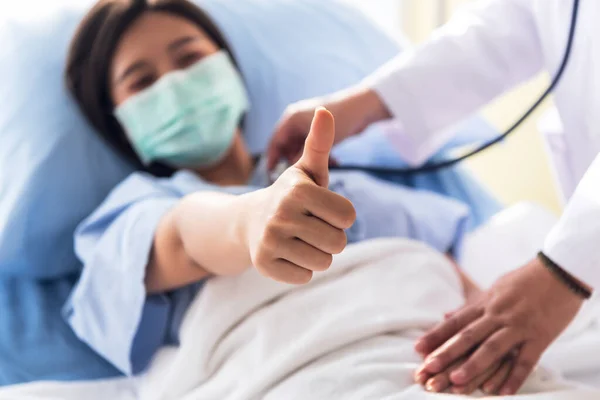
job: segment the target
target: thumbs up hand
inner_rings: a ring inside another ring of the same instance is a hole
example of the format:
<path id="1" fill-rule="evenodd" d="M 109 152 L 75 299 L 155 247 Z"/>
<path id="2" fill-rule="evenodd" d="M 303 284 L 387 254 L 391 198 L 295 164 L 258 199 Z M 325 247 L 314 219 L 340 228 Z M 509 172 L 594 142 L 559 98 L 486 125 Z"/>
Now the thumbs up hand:
<path id="1" fill-rule="evenodd" d="M 318 108 L 315 113 L 311 128 L 306 140 L 303 154 L 297 163 L 286 170 L 271 187 L 249 194 L 251 201 L 247 210 L 246 241 L 253 264 L 260 273 L 278 281 L 294 284 L 308 283 L 315 272 L 327 270 L 332 263 L 333 255 L 341 253 L 346 246 L 347 240 L 344 230 L 352 226 L 356 217 L 355 211 L 350 201 L 328 189 L 329 171 L 328 172 L 329 154 L 334 143 L 335 127 L 332 114 L 323 108 Z"/>

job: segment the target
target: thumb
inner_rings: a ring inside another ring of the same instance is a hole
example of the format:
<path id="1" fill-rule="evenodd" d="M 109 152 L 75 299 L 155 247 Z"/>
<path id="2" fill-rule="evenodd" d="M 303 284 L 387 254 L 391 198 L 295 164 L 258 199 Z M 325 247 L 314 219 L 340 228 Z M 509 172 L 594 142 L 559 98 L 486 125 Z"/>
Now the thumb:
<path id="1" fill-rule="evenodd" d="M 305 142 L 303 154 L 295 166 L 304 172 L 318 185 L 322 187 L 327 187 L 329 179 L 329 156 L 334 143 L 335 135 L 335 124 L 333 114 L 323 107 L 318 107 L 315 112 L 310 131 Z"/>

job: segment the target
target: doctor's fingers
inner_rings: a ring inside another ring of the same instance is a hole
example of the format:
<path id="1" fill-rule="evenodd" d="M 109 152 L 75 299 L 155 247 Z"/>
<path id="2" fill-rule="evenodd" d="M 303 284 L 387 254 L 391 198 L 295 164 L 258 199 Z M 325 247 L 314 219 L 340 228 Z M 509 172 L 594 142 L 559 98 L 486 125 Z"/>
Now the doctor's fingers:
<path id="1" fill-rule="evenodd" d="M 463 365 L 462 367 L 451 374 L 451 379 L 454 384 L 459 385 L 465 385 L 476 377 L 480 375 L 493 364 L 506 357 L 523 342 L 523 336 L 511 328 L 503 328 L 488 335 Z"/>
<path id="2" fill-rule="evenodd" d="M 438 374 L 433 376 L 429 376 L 425 381 L 421 380 L 416 382 L 420 384 L 425 387 L 426 390 L 430 392 L 434 392 L 438 393 L 446 391 L 451 386 L 450 375 L 453 371 L 461 366 L 465 359 L 461 359 L 446 368 L 445 370 Z"/>
<path id="3" fill-rule="evenodd" d="M 500 395 L 511 395 L 516 394 L 527 378 L 533 370 L 538 362 L 547 345 L 539 341 L 537 342 L 532 341 L 524 344 L 521 349 L 512 369 L 506 381 L 500 390 Z"/>
<path id="4" fill-rule="evenodd" d="M 479 318 L 484 314 L 480 307 L 466 306 L 457 311 L 449 318 L 440 323 L 416 341 L 415 350 L 423 356 L 428 356 L 465 327 L 475 320 Z M 435 366 L 435 362 L 433 366 L 425 366 L 430 372 L 437 373 L 444 367 L 443 365 L 436 368 L 429 368 Z"/>
<path id="5" fill-rule="evenodd" d="M 465 327 L 428 356 L 424 363 L 428 372 L 433 373 L 439 372 L 461 357 L 466 356 L 490 335 L 494 333 L 499 326 L 484 317 L 476 320 L 472 323 Z M 453 379 L 454 384 L 465 385 L 469 380 L 457 382 Z M 464 369 L 463 365 L 460 370 Z"/>
<path id="6" fill-rule="evenodd" d="M 514 357 L 507 357 L 504 361 L 500 368 L 496 371 L 494 375 L 487 380 L 482 387 L 482 391 L 488 395 L 492 395 L 497 394 L 500 389 L 505 382 L 509 375 L 513 367 Z"/>
<path id="7" fill-rule="evenodd" d="M 486 382 L 494 376 L 500 371 L 506 368 L 507 364 L 507 361 L 503 360 L 497 362 L 493 364 L 485 370 L 482 374 L 477 376 L 467 384 L 463 386 L 451 386 L 451 391 L 453 394 L 468 395 L 472 394 L 478 389 Z M 449 384 L 452 385 L 452 382 Z"/>

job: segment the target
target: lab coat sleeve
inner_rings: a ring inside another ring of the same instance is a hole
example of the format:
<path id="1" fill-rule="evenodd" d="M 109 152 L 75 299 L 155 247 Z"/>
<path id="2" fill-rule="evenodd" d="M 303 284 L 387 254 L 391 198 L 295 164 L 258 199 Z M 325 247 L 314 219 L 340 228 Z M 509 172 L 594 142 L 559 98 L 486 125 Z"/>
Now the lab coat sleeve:
<path id="1" fill-rule="evenodd" d="M 79 338 L 126 375 L 133 375 L 143 371 L 159 348 L 164 345 L 176 342 L 177 329 L 185 310 L 199 289 L 199 285 L 194 285 L 163 295 L 147 296 L 144 283 L 146 269 L 152 249 L 155 232 L 159 221 L 179 200 L 179 194 L 170 190 L 152 177 L 141 174 L 134 174 L 113 191 L 106 201 L 78 228 L 75 237 L 76 252 L 84 264 L 80 278 L 63 310 L 65 318 Z"/>
<path id="2" fill-rule="evenodd" d="M 588 170 L 578 186 L 561 217 L 546 239 L 544 247 L 544 252 L 549 258 L 578 279 L 597 290 L 600 286 L 600 253 L 599 249 L 600 237 L 600 154 Z"/>
<path id="3" fill-rule="evenodd" d="M 456 14 L 449 23 L 436 31 L 427 43 L 414 49 L 405 51 L 364 80 L 365 85 L 375 90 L 389 109 L 401 129 L 394 129 L 390 138 L 406 161 L 413 165 L 422 164 L 448 142 L 456 131 L 457 124 L 481 107 L 508 89 L 531 77 L 543 67 L 543 55 L 530 0 L 482 0 L 474 3 Z"/>

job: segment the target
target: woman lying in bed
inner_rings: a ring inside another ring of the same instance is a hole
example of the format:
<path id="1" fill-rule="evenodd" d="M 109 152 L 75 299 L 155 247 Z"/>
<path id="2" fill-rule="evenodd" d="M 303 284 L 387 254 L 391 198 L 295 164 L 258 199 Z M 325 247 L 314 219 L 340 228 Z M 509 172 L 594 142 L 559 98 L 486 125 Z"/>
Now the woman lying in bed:
<path id="1" fill-rule="evenodd" d="M 328 158 L 334 135 L 333 118 L 326 109 L 318 111 L 301 161 L 284 172 L 271 186 L 263 163 L 252 158 L 243 141 L 243 115 L 250 106 L 245 88 L 234 59 L 218 29 L 202 11 L 186 0 L 101 0 L 83 21 L 72 43 L 67 69 L 68 86 L 85 115 L 105 140 L 138 166 L 140 170 L 114 189 L 104 203 L 80 226 L 76 235 L 76 250 L 85 267 L 66 309 L 69 323 L 78 336 L 125 375 L 143 372 L 160 346 L 176 343 L 183 314 L 208 276 L 239 274 L 252 265 L 268 278 L 295 284 L 307 283 L 315 273 L 329 268 L 333 255 L 341 252 L 347 243 L 378 237 L 398 236 L 423 241 L 441 252 L 451 254 L 459 248 L 468 210 L 460 203 L 432 194 L 404 189 L 358 173 L 328 174 Z M 465 280 L 469 293 L 476 289 Z"/>

